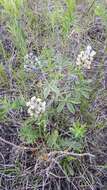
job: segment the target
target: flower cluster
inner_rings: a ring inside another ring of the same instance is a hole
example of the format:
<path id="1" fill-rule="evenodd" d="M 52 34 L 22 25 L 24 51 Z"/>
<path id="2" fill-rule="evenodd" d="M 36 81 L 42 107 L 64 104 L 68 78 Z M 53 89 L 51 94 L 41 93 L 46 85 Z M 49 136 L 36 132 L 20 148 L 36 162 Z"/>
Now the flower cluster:
<path id="1" fill-rule="evenodd" d="M 41 114 L 45 112 L 46 106 L 46 102 L 44 101 L 43 103 L 42 100 L 40 98 L 36 98 L 35 96 L 33 97 L 32 97 L 30 101 L 26 103 L 26 106 L 30 108 L 28 108 L 28 114 L 29 112 L 30 116 L 35 116 L 36 118 Z"/>
<path id="2" fill-rule="evenodd" d="M 31 71 L 35 71 L 34 72 L 38 70 L 37 65 L 38 64 L 40 64 L 40 61 L 38 57 L 31 52 L 32 53 L 26 54 L 26 56 L 24 58 L 24 68 L 27 72 Z"/>
<path id="3" fill-rule="evenodd" d="M 94 51 L 90 45 L 88 45 L 85 51 L 81 51 L 77 58 L 76 65 L 79 65 L 77 66 L 82 65 L 86 68 L 89 69 L 91 68 L 91 64 L 93 60 L 94 55 L 95 57 L 96 52 Z"/>

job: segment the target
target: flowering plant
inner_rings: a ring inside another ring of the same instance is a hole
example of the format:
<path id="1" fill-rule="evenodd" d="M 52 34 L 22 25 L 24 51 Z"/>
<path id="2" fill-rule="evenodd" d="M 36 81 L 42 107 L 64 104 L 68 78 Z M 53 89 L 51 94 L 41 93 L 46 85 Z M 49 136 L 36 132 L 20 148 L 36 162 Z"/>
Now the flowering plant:
<path id="1" fill-rule="evenodd" d="M 41 57 L 37 58 L 37 57 L 31 54 L 25 58 L 27 66 L 23 68 L 28 69 L 27 71 L 32 70 L 33 74 L 35 72 L 36 80 L 42 84 L 39 89 L 39 94 L 37 90 L 37 92 L 36 96 L 31 97 L 30 101 L 26 102 L 26 106 L 28 107 L 28 113 L 30 116 L 30 121 L 35 127 L 36 133 L 39 138 L 44 136 L 45 137 L 47 142 L 48 142 L 47 138 L 51 136 L 48 133 L 48 124 L 53 122 L 52 121 L 54 117 L 55 120 L 57 124 L 57 122 L 59 123 L 60 118 L 63 114 L 66 115 L 62 120 L 66 118 L 66 116 L 68 117 L 70 111 L 72 117 L 71 122 L 70 120 L 71 124 L 78 112 L 81 116 L 81 110 L 83 110 L 83 106 L 82 108 L 83 103 L 89 99 L 90 91 L 91 91 L 90 86 L 90 80 L 88 80 L 84 74 L 84 68 L 89 69 L 91 68 L 91 65 L 93 60 L 96 53 L 89 44 L 86 49 L 87 50 L 80 52 L 80 53 L 77 58 L 76 63 L 77 64 L 71 64 L 71 62 L 59 56 L 59 57 L 49 52 L 45 52 L 45 55 L 41 55 Z M 44 97 L 45 101 L 42 101 L 42 99 L 35 97 L 39 95 L 40 97 Z M 46 101 L 47 103 L 47 108 L 49 109 L 46 109 Z M 37 77 L 41 74 L 42 77 Z M 29 122 L 26 124 L 29 125 Z"/>

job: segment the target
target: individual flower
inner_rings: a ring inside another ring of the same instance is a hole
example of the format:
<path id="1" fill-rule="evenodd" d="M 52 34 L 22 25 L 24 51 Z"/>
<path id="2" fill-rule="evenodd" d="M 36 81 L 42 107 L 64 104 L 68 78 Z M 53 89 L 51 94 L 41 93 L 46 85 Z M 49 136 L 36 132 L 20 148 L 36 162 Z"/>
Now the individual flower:
<path id="1" fill-rule="evenodd" d="M 77 58 L 76 64 L 77 66 L 84 65 L 82 66 L 88 69 L 92 68 L 91 67 L 92 62 L 94 57 L 96 53 L 92 48 L 90 45 L 88 45 L 85 51 L 81 51 Z"/>
<path id="2" fill-rule="evenodd" d="M 45 112 L 46 106 L 46 102 L 41 100 L 40 98 L 36 98 L 35 96 L 33 97 L 32 97 L 30 101 L 26 103 L 26 106 L 30 108 L 28 108 L 28 114 L 29 112 L 30 116 L 35 116 L 36 118 L 41 114 Z"/>

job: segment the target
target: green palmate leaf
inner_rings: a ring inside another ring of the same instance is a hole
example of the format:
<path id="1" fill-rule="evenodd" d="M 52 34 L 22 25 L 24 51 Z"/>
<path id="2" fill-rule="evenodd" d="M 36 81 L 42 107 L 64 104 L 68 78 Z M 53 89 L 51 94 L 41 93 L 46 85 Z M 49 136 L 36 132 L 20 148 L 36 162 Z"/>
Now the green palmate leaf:
<path id="1" fill-rule="evenodd" d="M 70 99 L 70 102 L 73 104 L 77 105 L 81 103 L 79 100 L 74 99 Z"/>
<path id="2" fill-rule="evenodd" d="M 54 130 L 51 135 L 49 135 L 47 142 L 48 146 L 52 148 L 53 146 L 54 148 L 58 147 L 57 143 L 58 137 L 59 135 L 57 130 Z"/>
<path id="3" fill-rule="evenodd" d="M 71 148 L 76 151 L 80 151 L 82 148 L 82 147 L 81 143 L 76 141 L 69 138 L 63 138 L 59 139 L 59 146 L 62 148 L 67 149 L 71 149 Z"/>
<path id="4" fill-rule="evenodd" d="M 11 104 L 11 108 L 14 109 L 19 109 L 23 106 L 25 106 L 25 101 L 22 99 L 17 99 Z"/>
<path id="5" fill-rule="evenodd" d="M 67 107 L 70 112 L 74 114 L 75 113 L 75 109 L 72 103 L 67 103 Z"/>
<path id="6" fill-rule="evenodd" d="M 5 98 L 1 100 L 0 103 L 1 104 L 0 107 L 0 118 L 4 118 L 9 111 L 9 110 L 14 109 L 19 109 L 23 106 L 25 106 L 25 101 L 22 99 L 17 99 L 13 102 L 12 102 L 6 98 Z"/>
<path id="7" fill-rule="evenodd" d="M 57 82 L 56 81 L 52 81 L 50 84 L 50 88 L 52 92 L 56 93 L 56 95 L 59 95 L 60 92 L 57 86 Z"/>
<path id="8" fill-rule="evenodd" d="M 47 98 L 50 92 L 50 89 L 48 85 L 44 90 L 44 98 Z"/>
<path id="9" fill-rule="evenodd" d="M 32 126 L 28 125 L 29 126 L 23 126 L 20 130 L 19 136 L 20 136 L 22 140 L 26 141 L 26 143 L 31 144 L 35 142 L 39 137 L 39 133 L 37 129 L 33 129 Z"/>
<path id="10" fill-rule="evenodd" d="M 89 93 L 86 91 L 81 91 L 81 95 L 85 97 L 87 99 L 89 99 Z"/>
<path id="11" fill-rule="evenodd" d="M 65 103 L 66 102 L 60 102 L 57 108 L 57 112 L 59 113 L 64 109 Z"/>

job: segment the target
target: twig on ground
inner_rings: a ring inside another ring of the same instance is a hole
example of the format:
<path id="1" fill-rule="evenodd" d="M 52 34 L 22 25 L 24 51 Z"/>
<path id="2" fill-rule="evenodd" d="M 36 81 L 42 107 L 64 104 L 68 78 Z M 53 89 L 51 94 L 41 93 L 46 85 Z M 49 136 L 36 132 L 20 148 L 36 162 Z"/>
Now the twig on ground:
<path id="1" fill-rule="evenodd" d="M 94 157 L 96 156 L 90 153 L 80 153 L 82 154 L 72 152 L 62 151 L 52 151 L 54 152 L 50 152 L 48 155 L 48 157 L 53 157 L 51 156 L 59 155 L 57 158 L 68 156 L 78 157 L 82 157 L 87 156 L 95 158 Z"/>
<path id="2" fill-rule="evenodd" d="M 39 149 L 37 148 L 28 147 L 17 145 L 4 139 L 1 137 L 0 136 L 0 141 L 4 142 L 4 143 L 12 146 L 16 148 L 17 149 L 21 150 L 25 150 L 34 151 Z"/>

